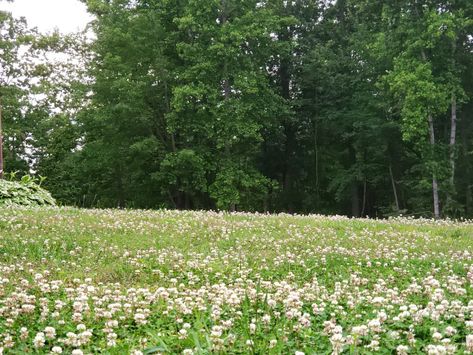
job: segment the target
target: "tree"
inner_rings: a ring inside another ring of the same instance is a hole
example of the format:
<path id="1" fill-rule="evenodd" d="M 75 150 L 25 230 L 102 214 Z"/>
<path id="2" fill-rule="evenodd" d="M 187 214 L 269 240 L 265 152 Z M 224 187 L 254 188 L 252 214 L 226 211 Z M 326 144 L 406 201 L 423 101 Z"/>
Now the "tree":
<path id="1" fill-rule="evenodd" d="M 473 195 L 471 155 L 473 139 L 472 113 L 472 55 L 473 5 L 468 0 L 407 0 L 397 1 L 341 0 L 337 1 L 297 0 L 293 1 L 221 0 L 83 0 L 96 18 L 91 25 L 96 38 L 90 43 L 82 36 L 43 35 L 27 28 L 24 22 L 2 14 L 2 73 L 1 78 L 5 123 L 7 169 L 37 172 L 48 177 L 45 184 L 60 201 L 84 206 L 239 210 L 338 213 L 354 216 L 386 216 L 404 214 L 419 216 L 473 216 Z"/>
<path id="2" fill-rule="evenodd" d="M 456 62 L 456 50 L 459 39 L 464 32 L 468 21 L 463 14 L 448 3 L 433 1 L 426 1 L 422 3 L 407 3 L 402 6 L 387 10 L 391 16 L 396 11 L 399 22 L 393 32 L 395 38 L 387 38 L 400 44 L 399 51 L 395 57 L 393 70 L 386 77 L 391 89 L 401 101 L 402 128 L 405 140 L 415 140 L 422 157 L 432 176 L 432 188 L 434 212 L 435 219 L 440 217 L 439 179 L 444 179 L 450 174 L 447 201 L 451 206 L 454 192 L 455 156 L 456 146 L 456 124 L 457 100 L 463 101 L 465 95 L 461 83 L 461 71 Z M 450 129 L 448 154 L 449 172 L 445 172 L 442 155 L 442 145 L 436 137 L 435 118 L 447 115 L 450 105 Z M 429 149 L 423 140 L 428 136 Z M 407 40 L 404 35 L 402 41 L 398 36 L 408 33 Z"/>
<path id="3" fill-rule="evenodd" d="M 28 70 L 27 64 L 21 51 L 22 46 L 28 46 L 33 39 L 32 34 L 28 29 L 24 20 L 16 20 L 7 12 L 0 11 L 0 92 L 2 116 L 2 125 L 4 169 L 13 171 L 18 170 L 26 172 L 28 169 L 28 158 L 25 154 L 28 143 L 27 141 L 29 128 L 31 123 L 26 112 L 29 106 L 28 97 L 28 91 L 29 83 L 25 75 Z"/>
<path id="4" fill-rule="evenodd" d="M 89 9 L 99 17 L 95 25 L 97 40 L 93 48 L 97 55 L 90 71 L 95 79 L 93 104 L 82 120 L 87 135 L 83 154 L 85 167 L 92 168 L 94 159 L 102 159 L 99 164 L 101 171 L 91 171 L 92 175 L 102 175 L 104 184 L 96 187 L 94 193 L 109 191 L 111 196 L 120 196 L 120 206 L 140 195 L 154 197 L 149 201 L 143 201 L 138 205 L 151 206 L 165 202 L 177 207 L 202 206 L 235 209 L 239 204 L 241 208 L 262 208 L 271 182 L 261 174 L 255 166 L 264 127 L 270 126 L 284 102 L 269 86 L 266 65 L 272 47 L 271 29 L 278 25 L 279 18 L 257 1 L 247 1 L 242 4 L 231 1 L 197 1 L 161 3 L 157 1 L 117 2 L 88 1 Z M 188 163 L 187 168 L 196 170 L 188 173 L 177 172 L 183 161 Z M 179 181 L 187 181 L 186 187 L 176 188 L 176 179 L 179 174 Z M 245 196 L 249 194 L 254 198 L 250 204 Z M 183 177 L 200 176 L 195 181 Z"/>

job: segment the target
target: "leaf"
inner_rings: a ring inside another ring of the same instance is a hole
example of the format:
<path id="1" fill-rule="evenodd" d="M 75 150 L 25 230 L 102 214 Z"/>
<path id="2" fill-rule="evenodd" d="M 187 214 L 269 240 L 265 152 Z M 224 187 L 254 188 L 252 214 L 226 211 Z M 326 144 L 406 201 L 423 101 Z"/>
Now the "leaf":
<path id="1" fill-rule="evenodd" d="M 166 349 L 168 348 L 161 346 L 155 346 L 144 350 L 143 353 L 143 354 L 147 355 L 148 354 L 154 354 L 160 352 L 164 352 L 168 351 Z"/>

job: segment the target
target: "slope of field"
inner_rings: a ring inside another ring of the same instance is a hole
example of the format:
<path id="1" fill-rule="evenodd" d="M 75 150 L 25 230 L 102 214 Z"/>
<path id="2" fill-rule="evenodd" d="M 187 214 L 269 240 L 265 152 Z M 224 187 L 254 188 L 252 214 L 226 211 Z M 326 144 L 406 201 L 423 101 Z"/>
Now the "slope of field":
<path id="1" fill-rule="evenodd" d="M 473 352 L 473 223 L 401 219 L 386 221 L 356 220 L 340 217 L 234 214 L 202 212 L 93 210 L 67 209 L 8 209 L 0 211 L 0 348 L 7 354 L 40 353 L 104 353 L 117 354 L 172 353 L 196 354 L 215 353 L 300 354 L 361 353 L 408 354 L 423 353 L 440 354 Z"/>

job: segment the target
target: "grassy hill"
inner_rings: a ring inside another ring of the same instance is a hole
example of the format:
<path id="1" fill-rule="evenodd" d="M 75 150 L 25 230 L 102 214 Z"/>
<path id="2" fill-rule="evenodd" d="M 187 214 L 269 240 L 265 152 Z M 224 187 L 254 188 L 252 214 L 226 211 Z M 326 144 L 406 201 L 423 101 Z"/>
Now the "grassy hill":
<path id="1" fill-rule="evenodd" d="M 5 354 L 42 353 L 100 353 L 123 354 L 158 353 L 253 353 L 258 354 L 333 353 L 449 353 L 473 351 L 473 223 L 464 222 L 394 219 L 389 221 L 357 220 L 340 217 L 234 214 L 202 212 L 93 210 L 61 209 L 3 209 L 0 213 L 0 346 Z"/>

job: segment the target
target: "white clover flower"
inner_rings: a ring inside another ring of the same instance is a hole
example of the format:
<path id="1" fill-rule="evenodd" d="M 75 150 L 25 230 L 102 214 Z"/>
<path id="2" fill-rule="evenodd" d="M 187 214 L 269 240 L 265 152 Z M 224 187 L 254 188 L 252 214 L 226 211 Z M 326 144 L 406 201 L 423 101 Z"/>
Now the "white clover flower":
<path id="1" fill-rule="evenodd" d="M 249 325 L 249 328 L 250 334 L 254 334 L 256 330 L 256 324 L 252 323 Z"/>
<path id="2" fill-rule="evenodd" d="M 378 351 L 380 349 L 379 345 L 379 341 L 375 340 L 372 340 L 366 347 L 374 351 Z"/>
<path id="3" fill-rule="evenodd" d="M 352 334 L 358 336 L 366 336 L 368 333 L 368 328 L 366 325 L 362 325 L 360 326 L 356 326 L 352 328 Z"/>
<path id="4" fill-rule="evenodd" d="M 432 345 L 432 344 L 427 346 L 427 351 L 428 355 L 442 355 L 447 353 L 447 349 L 442 345 Z"/>
<path id="5" fill-rule="evenodd" d="M 381 332 L 381 324 L 379 320 L 380 319 L 373 319 L 368 322 L 368 326 L 371 331 L 376 332 Z"/>
<path id="6" fill-rule="evenodd" d="M 466 345 L 467 351 L 473 352 L 473 334 L 470 334 L 466 336 Z"/>
<path id="7" fill-rule="evenodd" d="M 451 326 L 447 326 L 445 329 L 445 334 L 449 336 L 452 336 L 457 333 L 457 330 Z"/>
<path id="8" fill-rule="evenodd" d="M 397 345 L 396 351 L 398 355 L 404 355 L 408 354 L 409 348 L 408 346 L 404 345 L 399 345 L 398 347 Z"/>
<path id="9" fill-rule="evenodd" d="M 33 343 L 35 348 L 40 348 L 44 346 L 45 344 L 45 337 L 43 332 L 38 332 L 35 336 Z"/>
<path id="10" fill-rule="evenodd" d="M 381 297 L 375 297 L 372 299 L 372 303 L 376 305 L 381 305 L 385 303 L 385 298 Z"/>
<path id="11" fill-rule="evenodd" d="M 443 337 L 441 333 L 439 332 L 434 332 L 432 335 L 432 339 L 436 341 L 440 341 Z"/>
<path id="12" fill-rule="evenodd" d="M 211 337 L 216 338 L 217 338 L 221 337 L 222 333 L 222 327 L 220 326 L 213 326 L 211 330 Z"/>
<path id="13" fill-rule="evenodd" d="M 50 339 L 54 339 L 56 336 L 56 331 L 54 327 L 51 327 L 49 326 L 44 329 L 44 332 L 46 336 L 46 338 Z"/>
<path id="14" fill-rule="evenodd" d="M 22 327 L 20 330 L 20 339 L 22 340 L 26 340 L 29 334 L 29 332 L 27 328 L 26 327 Z"/>
<path id="15" fill-rule="evenodd" d="M 187 338 L 187 336 L 188 334 L 186 329 L 183 328 L 179 330 L 179 339 L 183 339 Z"/>
<path id="16" fill-rule="evenodd" d="M 137 313 L 134 315 L 134 319 L 137 324 L 139 324 L 143 325 L 147 323 L 146 316 L 145 314 L 141 313 Z"/>
<path id="17" fill-rule="evenodd" d="M 16 344 L 15 343 L 12 336 L 8 334 L 4 337 L 3 344 L 5 348 L 14 348 L 12 347 Z"/>

